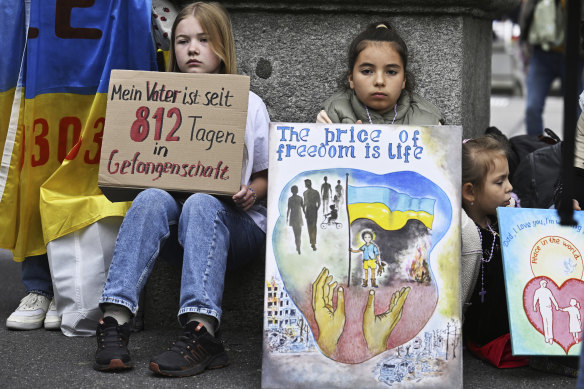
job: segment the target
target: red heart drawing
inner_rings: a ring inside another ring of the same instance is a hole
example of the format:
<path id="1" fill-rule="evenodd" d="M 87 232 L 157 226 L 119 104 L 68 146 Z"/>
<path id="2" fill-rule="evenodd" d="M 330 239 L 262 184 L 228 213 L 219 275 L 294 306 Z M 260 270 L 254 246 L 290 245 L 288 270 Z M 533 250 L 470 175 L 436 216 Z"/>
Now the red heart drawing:
<path id="1" fill-rule="evenodd" d="M 560 287 L 550 278 L 541 276 L 533 278 L 526 284 L 523 294 L 523 306 L 528 319 L 535 329 L 542 334 L 541 343 L 544 350 L 546 346 L 546 341 L 558 343 L 567 355 L 571 347 L 582 340 L 582 309 L 581 305 L 584 301 L 584 281 L 577 279 L 567 279 Z M 546 332 L 544 321 L 548 323 Z M 557 310 L 554 300 L 557 304 Z"/>

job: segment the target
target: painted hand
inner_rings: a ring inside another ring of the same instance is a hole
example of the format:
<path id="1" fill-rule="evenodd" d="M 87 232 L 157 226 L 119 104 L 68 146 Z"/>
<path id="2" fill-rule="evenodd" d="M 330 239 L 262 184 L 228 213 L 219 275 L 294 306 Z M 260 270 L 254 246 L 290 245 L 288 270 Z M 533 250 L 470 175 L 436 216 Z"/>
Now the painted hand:
<path id="1" fill-rule="evenodd" d="M 335 311 L 332 305 L 333 301 L 334 291 L 337 285 L 336 281 L 331 283 L 333 276 L 329 274 L 329 270 L 324 267 L 312 286 L 312 305 L 316 322 L 319 330 L 319 336 L 317 342 L 321 350 L 325 355 L 330 356 L 336 351 L 338 340 L 344 329 L 345 320 L 344 290 L 340 286 L 337 291 L 337 308 Z"/>
<path id="2" fill-rule="evenodd" d="M 363 317 L 363 333 L 370 352 L 375 355 L 387 350 L 387 341 L 394 328 L 401 318 L 405 301 L 410 291 L 410 287 L 404 287 L 392 295 L 388 310 L 380 315 L 375 315 L 374 308 L 375 293 L 372 289 L 369 293 L 367 304 Z"/>

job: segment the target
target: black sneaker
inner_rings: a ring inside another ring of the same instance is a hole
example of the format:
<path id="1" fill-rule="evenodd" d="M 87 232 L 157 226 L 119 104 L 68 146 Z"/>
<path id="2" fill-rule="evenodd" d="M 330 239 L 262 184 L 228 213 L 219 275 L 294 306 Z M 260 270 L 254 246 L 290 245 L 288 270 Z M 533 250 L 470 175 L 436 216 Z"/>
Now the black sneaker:
<path id="1" fill-rule="evenodd" d="M 127 347 L 129 340 L 131 329 L 129 323 L 120 326 L 114 317 L 105 317 L 99 321 L 96 332 L 98 346 L 95 357 L 94 369 L 101 371 L 112 371 L 128 369 L 132 367 L 129 353 Z"/>
<path id="2" fill-rule="evenodd" d="M 229 359 L 221 341 L 208 333 L 204 326 L 195 321 L 187 323 L 183 333 L 170 349 L 152 358 L 150 365 L 150 369 L 158 374 L 176 377 L 190 376 L 198 374 L 202 372 L 206 369 L 214 369 L 224 367 L 229 364 Z"/>

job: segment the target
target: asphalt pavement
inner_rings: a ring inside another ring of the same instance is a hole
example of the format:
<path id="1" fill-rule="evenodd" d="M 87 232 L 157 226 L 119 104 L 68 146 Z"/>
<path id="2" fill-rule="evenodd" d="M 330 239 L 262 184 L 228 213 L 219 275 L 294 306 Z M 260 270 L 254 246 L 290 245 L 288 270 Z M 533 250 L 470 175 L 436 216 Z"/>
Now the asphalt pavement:
<path id="1" fill-rule="evenodd" d="M 10 252 L 0 249 L 0 348 L 0 388 L 178 388 L 182 387 L 214 389 L 259 388 L 261 384 L 262 337 L 260 328 L 252 333 L 247 329 L 234 325 L 224 329 L 223 336 L 231 362 L 227 368 L 207 371 L 198 376 L 186 378 L 162 378 L 154 375 L 148 368 L 150 357 L 169 347 L 177 335 L 176 329 L 152 330 L 146 329 L 131 336 L 130 349 L 135 365 L 133 370 L 117 373 L 104 373 L 93 370 L 92 366 L 97 338 L 72 338 L 64 336 L 60 331 L 47 331 L 43 329 L 28 331 L 12 331 L 5 328 L 5 321 L 24 295 L 25 291 L 20 279 L 20 265 L 12 260 Z M 575 378 L 542 372 L 528 367 L 504 370 L 495 368 L 475 358 L 466 351 L 463 354 L 464 388 L 506 388 L 523 389 L 546 388 L 575 388 Z"/>

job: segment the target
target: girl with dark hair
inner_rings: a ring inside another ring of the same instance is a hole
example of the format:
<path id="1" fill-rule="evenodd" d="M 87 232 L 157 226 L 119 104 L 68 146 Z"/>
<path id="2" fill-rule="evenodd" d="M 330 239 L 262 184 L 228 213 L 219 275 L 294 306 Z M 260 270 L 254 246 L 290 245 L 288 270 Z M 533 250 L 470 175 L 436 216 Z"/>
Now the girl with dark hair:
<path id="1" fill-rule="evenodd" d="M 348 67 L 347 76 L 350 88 L 335 93 L 323 103 L 322 111 L 317 115 L 317 122 L 326 123 L 345 123 L 431 125 L 444 124 L 444 119 L 436 107 L 413 91 L 413 77 L 407 72 L 408 50 L 404 41 L 388 22 L 377 22 L 371 24 L 351 42 L 348 52 Z"/>

